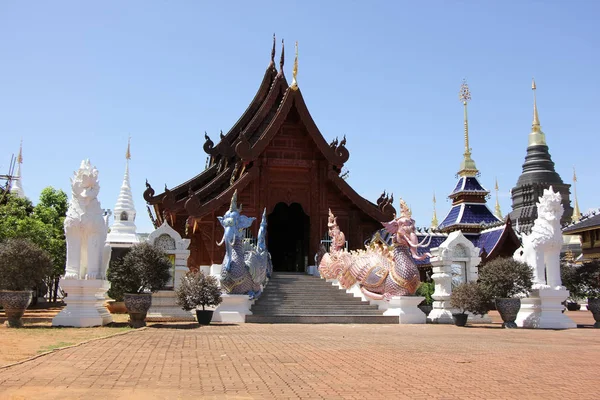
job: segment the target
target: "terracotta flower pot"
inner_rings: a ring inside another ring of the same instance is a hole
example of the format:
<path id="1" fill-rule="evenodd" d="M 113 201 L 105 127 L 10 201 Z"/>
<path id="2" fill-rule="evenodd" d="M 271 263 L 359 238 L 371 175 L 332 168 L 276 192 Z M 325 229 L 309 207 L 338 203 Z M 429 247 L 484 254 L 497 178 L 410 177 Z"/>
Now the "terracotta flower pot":
<path id="1" fill-rule="evenodd" d="M 588 298 L 588 308 L 592 313 L 595 320 L 596 321 L 594 325 L 595 328 L 600 328 L 600 298 Z"/>
<path id="2" fill-rule="evenodd" d="M 127 314 L 127 309 L 124 302 L 118 302 L 114 300 L 110 300 L 106 302 L 106 306 L 110 313 L 113 314 Z"/>
<path id="3" fill-rule="evenodd" d="M 23 323 L 21 319 L 25 311 L 31 302 L 32 300 L 32 291 L 0 291 L 0 303 L 3 307 L 7 317 L 7 323 L 8 327 L 13 327 L 18 328 L 23 326 Z"/>
<path id="4" fill-rule="evenodd" d="M 517 328 L 515 321 L 521 306 L 521 302 L 519 298 L 499 298 L 495 300 L 496 307 L 503 321 L 503 328 Z"/>
<path id="5" fill-rule="evenodd" d="M 145 321 L 147 313 L 151 306 L 152 302 L 152 295 L 149 293 L 136 294 L 132 294 L 126 293 L 124 296 L 124 302 L 130 317 L 129 323 L 131 327 L 138 328 L 146 326 L 146 322 Z"/>
<path id="6" fill-rule="evenodd" d="M 211 322 L 213 315 L 214 310 L 196 310 L 196 314 L 198 322 L 201 325 L 209 325 Z"/>

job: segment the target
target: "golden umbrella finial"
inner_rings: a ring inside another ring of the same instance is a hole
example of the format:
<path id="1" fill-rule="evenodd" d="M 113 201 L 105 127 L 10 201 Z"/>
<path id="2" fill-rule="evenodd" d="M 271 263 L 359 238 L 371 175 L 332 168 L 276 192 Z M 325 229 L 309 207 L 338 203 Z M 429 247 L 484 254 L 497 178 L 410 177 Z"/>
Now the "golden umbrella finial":
<path id="1" fill-rule="evenodd" d="M 536 84 L 534 78 L 532 78 L 532 86 L 534 101 L 534 110 L 533 115 L 532 130 L 529 136 L 529 146 L 546 145 L 545 136 L 541 129 L 537 106 L 536 91 Z"/>
<path id="2" fill-rule="evenodd" d="M 576 185 L 577 183 L 577 178 L 575 168 L 573 165 L 573 178 L 574 200 L 574 208 L 571 220 L 572 219 L 573 222 L 578 222 L 580 219 L 581 214 L 580 209 L 578 204 L 577 191 Z"/>
<path id="3" fill-rule="evenodd" d="M 431 228 L 435 228 L 434 229 L 439 225 L 436 212 L 436 202 L 435 191 L 433 194 L 433 214 L 431 222 Z"/>
<path id="4" fill-rule="evenodd" d="M 19 153 L 17 159 L 17 163 L 22 164 L 23 160 L 22 153 L 22 140 L 21 138 Z"/>
<path id="5" fill-rule="evenodd" d="M 126 153 L 126 160 L 130 160 L 131 159 L 130 146 L 130 141 L 131 137 L 128 138 L 128 143 Z"/>
<path id="6" fill-rule="evenodd" d="M 464 109 L 464 131 L 465 151 L 463 155 L 463 160 L 461 164 L 461 168 L 458 175 L 465 176 L 475 176 L 478 172 L 474 161 L 471 157 L 471 150 L 469 146 L 468 116 L 467 111 L 467 104 L 471 99 L 471 95 L 470 90 L 467 83 L 464 78 L 460 88 L 459 95 L 459 100 L 463 103 Z"/>
<path id="7" fill-rule="evenodd" d="M 495 184 L 496 203 L 495 206 L 495 216 L 501 220 L 503 219 L 503 218 L 499 202 L 499 190 L 498 181 L 496 177 Z"/>
<path id="8" fill-rule="evenodd" d="M 294 91 L 298 89 L 297 79 L 298 67 L 298 43 L 296 40 L 295 45 L 295 57 L 293 69 L 293 78 L 292 82 L 291 87 Z"/>

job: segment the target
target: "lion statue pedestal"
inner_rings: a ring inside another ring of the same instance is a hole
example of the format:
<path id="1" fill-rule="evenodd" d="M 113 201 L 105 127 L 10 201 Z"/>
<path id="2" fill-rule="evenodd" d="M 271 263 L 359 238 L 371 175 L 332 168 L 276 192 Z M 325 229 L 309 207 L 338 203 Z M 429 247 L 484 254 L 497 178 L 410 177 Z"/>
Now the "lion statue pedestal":
<path id="1" fill-rule="evenodd" d="M 537 204 L 538 217 L 535 221 L 530 234 L 523 237 L 523 247 L 516 251 L 514 258 L 519 261 L 526 262 L 533 269 L 533 289 L 528 298 L 521 298 L 521 308 L 517 316 L 516 322 L 517 326 L 527 328 L 558 329 L 576 328 L 577 324 L 562 312 L 564 307 L 561 303 L 568 298 L 569 292 L 562 284 L 560 274 L 560 251 L 563 243 L 560 219 L 564 211 L 561 202 L 561 194 L 550 189 L 545 189 Z"/>
<path id="2" fill-rule="evenodd" d="M 108 228 L 103 216 L 103 211 L 97 198 L 100 188 L 98 181 L 98 170 L 90 165 L 90 160 L 84 160 L 71 180 L 72 188 L 72 196 L 64 223 L 67 246 L 66 272 L 60 283 L 61 288 L 65 291 L 67 305 L 52 321 L 53 326 L 87 327 L 104 325 L 112 322 L 112 317 L 104 306 L 105 294 L 110 287 L 109 282 L 104 279 L 106 272 L 102 269 L 103 264 L 104 249 Z"/>

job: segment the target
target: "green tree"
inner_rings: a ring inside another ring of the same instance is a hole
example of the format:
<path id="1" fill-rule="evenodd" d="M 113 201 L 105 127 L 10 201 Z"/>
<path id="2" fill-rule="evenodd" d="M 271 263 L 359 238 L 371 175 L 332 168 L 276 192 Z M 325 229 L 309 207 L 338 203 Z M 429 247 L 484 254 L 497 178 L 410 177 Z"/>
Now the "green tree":
<path id="1" fill-rule="evenodd" d="M 28 239 L 49 253 L 52 263 L 52 269 L 46 280 L 46 284 L 53 293 L 53 297 L 56 302 L 56 293 L 59 277 L 64 273 L 66 261 L 66 245 L 63 224 L 68 207 L 67 196 L 62 190 L 57 190 L 51 187 L 47 187 L 41 193 L 39 202 L 35 207 L 30 200 L 17 197 L 7 193 L 0 205 L 0 242 L 13 238 Z"/>

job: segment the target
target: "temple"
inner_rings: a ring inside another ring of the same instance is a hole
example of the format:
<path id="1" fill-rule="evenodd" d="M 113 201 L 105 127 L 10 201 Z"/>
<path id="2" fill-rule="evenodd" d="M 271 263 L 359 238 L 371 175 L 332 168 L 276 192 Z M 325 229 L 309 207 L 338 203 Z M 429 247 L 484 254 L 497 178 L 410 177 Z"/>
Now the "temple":
<path id="1" fill-rule="evenodd" d="M 469 145 L 469 131 L 467 105 L 471 98 L 471 94 L 468 86 L 464 80 L 459 93 L 459 98 L 463 105 L 464 111 L 464 151 L 458 174 L 458 181 L 448 196 L 452 201 L 451 208 L 441 223 L 437 224 L 437 215 L 435 207 L 435 195 L 433 199 L 434 208 L 431 228 L 417 228 L 417 236 L 421 242 L 426 236 L 431 236 L 431 242 L 429 246 L 418 250 L 420 254 L 424 254 L 432 249 L 440 246 L 452 232 L 459 231 L 479 249 L 482 263 L 499 256 L 512 256 L 514 252 L 520 245 L 520 241 L 513 229 L 510 219 L 502 220 L 500 208 L 497 197 L 498 185 L 496 180 L 496 201 L 495 214 L 487 207 L 487 199 L 490 193 L 479 181 L 480 173 L 472 156 L 472 150 Z M 431 267 L 429 257 L 416 262 L 421 269 L 421 279 L 425 280 L 426 271 Z M 391 236 L 383 230 L 379 230 L 377 237 L 382 239 L 385 243 L 391 244 Z"/>
<path id="2" fill-rule="evenodd" d="M 226 134 L 221 133 L 219 142 L 215 145 L 207 134 L 203 150 L 210 156 L 205 170 L 189 180 L 159 194 L 148 184 L 143 196 L 156 216 L 155 224 L 167 222 L 182 235 L 191 239 L 188 267 L 193 268 L 222 262 L 225 249 L 216 245 L 223 235 L 223 228 L 216 218 L 227 210 L 234 191 L 238 191 L 238 204 L 243 205 L 244 214 L 260 219 L 263 209 L 267 208 L 268 222 L 268 246 L 275 271 L 304 271 L 305 267 L 313 263 L 313 256 L 318 252 L 323 234 L 327 231 L 328 208 L 336 215 L 339 226 L 347 235 L 349 249 L 362 248 L 364 243 L 381 225 L 380 221 L 390 221 L 395 214 L 392 198 L 382 195 L 376 204 L 361 197 L 343 178 L 342 169 L 350 155 L 346 145 L 346 137 L 327 142 L 312 119 L 297 82 L 298 66 L 297 43 L 292 83 L 288 84 L 283 69 L 285 60 L 283 42 L 279 70 L 275 67 L 275 37 L 270 61 L 256 95 L 240 118 Z M 255 222 L 249 229 L 248 235 L 256 237 L 259 226 Z"/>
<path id="3" fill-rule="evenodd" d="M 544 133 L 541 129 L 536 100 L 536 88 L 535 81 L 532 81 L 532 89 L 534 93 L 534 105 L 532 130 L 529 135 L 527 151 L 521 174 L 516 185 L 512 190 L 512 210 L 510 217 L 514 224 L 518 224 L 520 232 L 529 233 L 537 216 L 537 209 L 536 205 L 544 190 L 551 186 L 561 194 L 564 213 L 561 219 L 562 225 L 571 222 L 573 211 L 570 202 L 570 185 L 564 183 L 554 167 L 554 163 L 551 158 Z"/>

